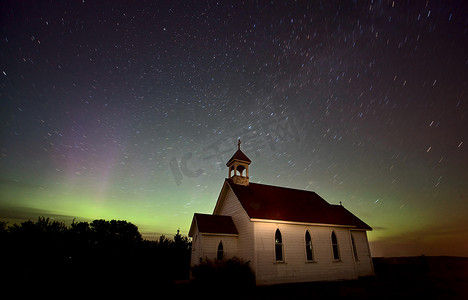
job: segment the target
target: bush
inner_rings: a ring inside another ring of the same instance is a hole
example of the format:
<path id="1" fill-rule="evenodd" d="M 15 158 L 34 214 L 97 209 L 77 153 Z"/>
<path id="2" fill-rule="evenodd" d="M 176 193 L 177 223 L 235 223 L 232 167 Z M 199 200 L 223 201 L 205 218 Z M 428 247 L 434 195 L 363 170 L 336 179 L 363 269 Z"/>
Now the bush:
<path id="1" fill-rule="evenodd" d="M 236 257 L 222 261 L 206 259 L 198 265 L 192 267 L 193 282 L 198 285 L 207 285 L 221 287 L 249 288 L 255 285 L 255 277 L 249 265 L 249 262 L 246 262 Z"/>

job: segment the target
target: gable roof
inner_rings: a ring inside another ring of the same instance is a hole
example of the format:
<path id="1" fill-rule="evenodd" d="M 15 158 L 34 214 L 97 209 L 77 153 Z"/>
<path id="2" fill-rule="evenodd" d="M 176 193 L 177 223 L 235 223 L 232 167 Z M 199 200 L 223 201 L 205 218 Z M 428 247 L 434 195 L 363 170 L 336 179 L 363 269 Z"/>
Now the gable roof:
<path id="1" fill-rule="evenodd" d="M 237 229 L 231 217 L 232 216 L 216 215 L 212 215 L 195 213 L 193 218 L 191 227 L 188 235 L 192 237 L 195 224 L 198 226 L 198 231 L 201 233 L 224 234 L 230 234 L 237 235 L 238 233 Z"/>
<path id="2" fill-rule="evenodd" d="M 328 224 L 348 226 L 360 229 L 371 230 L 373 229 L 341 205 L 334 205 L 330 204 L 314 192 L 289 188 L 273 186 L 255 183 L 251 183 L 247 186 L 239 185 L 233 183 L 232 179 L 226 179 L 226 181 L 236 195 L 247 214 L 252 219 L 262 219 L 310 223 Z"/>
<path id="3" fill-rule="evenodd" d="M 251 160 L 239 149 L 238 149 L 231 158 L 226 164 L 227 166 L 234 160 L 238 160 L 246 162 L 249 164 L 251 163 Z"/>

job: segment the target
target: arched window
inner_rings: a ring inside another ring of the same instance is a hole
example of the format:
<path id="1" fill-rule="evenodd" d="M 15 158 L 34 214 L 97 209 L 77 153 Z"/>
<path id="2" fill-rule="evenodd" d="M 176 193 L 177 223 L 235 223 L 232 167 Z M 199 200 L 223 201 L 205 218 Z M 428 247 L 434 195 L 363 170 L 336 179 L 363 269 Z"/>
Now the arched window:
<path id="1" fill-rule="evenodd" d="M 313 250 L 312 242 L 311 237 L 309 231 L 306 231 L 305 237 L 306 253 L 306 260 L 309 261 L 314 261 Z"/>
<path id="2" fill-rule="evenodd" d="M 281 233 L 280 233 L 279 229 L 277 229 L 275 235 L 275 257 L 277 262 L 282 261 L 283 261 L 283 246 Z"/>
<path id="3" fill-rule="evenodd" d="M 332 241 L 333 259 L 336 260 L 340 260 L 340 256 L 339 249 L 338 241 L 336 235 L 334 231 L 332 231 L 331 239 Z"/>
<path id="4" fill-rule="evenodd" d="M 358 258 L 357 250 L 353 234 L 351 232 L 351 239 L 352 243 L 353 253 L 355 260 L 356 261 L 360 260 Z"/>
<path id="5" fill-rule="evenodd" d="M 224 254 L 223 245 L 221 240 L 218 246 L 217 253 L 217 260 L 223 260 Z"/>

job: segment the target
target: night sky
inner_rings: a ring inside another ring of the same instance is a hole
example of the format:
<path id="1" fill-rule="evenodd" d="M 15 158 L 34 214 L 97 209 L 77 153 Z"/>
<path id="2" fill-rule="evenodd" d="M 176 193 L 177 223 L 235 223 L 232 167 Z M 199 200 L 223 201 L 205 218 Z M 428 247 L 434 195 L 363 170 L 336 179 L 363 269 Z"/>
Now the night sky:
<path id="1" fill-rule="evenodd" d="M 119 219 L 135 223 L 146 239 L 151 239 L 163 234 L 187 233 L 194 213 L 211 213 L 228 172 L 225 164 L 236 150 L 238 137 L 242 140 L 241 150 L 252 160 L 249 181 L 315 191 L 331 204 L 341 204 L 375 229 L 368 233 L 373 256 L 428 255 L 468 255 L 468 1 L 232 1 L 12 1 L 0 1 L 0 155 L 0 218 L 12 224 L 43 216 L 64 222 Z"/>

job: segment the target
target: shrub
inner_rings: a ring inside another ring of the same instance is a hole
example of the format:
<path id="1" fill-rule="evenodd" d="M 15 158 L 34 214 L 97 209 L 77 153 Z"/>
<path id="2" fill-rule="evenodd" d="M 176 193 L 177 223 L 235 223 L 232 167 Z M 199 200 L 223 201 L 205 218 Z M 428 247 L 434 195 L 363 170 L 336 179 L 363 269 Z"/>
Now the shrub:
<path id="1" fill-rule="evenodd" d="M 192 268 L 193 283 L 200 285 L 213 285 L 219 287 L 243 287 L 245 288 L 255 286 L 255 277 L 249 265 L 249 262 L 245 262 L 241 259 L 235 257 L 230 259 L 222 261 L 206 259 Z"/>

